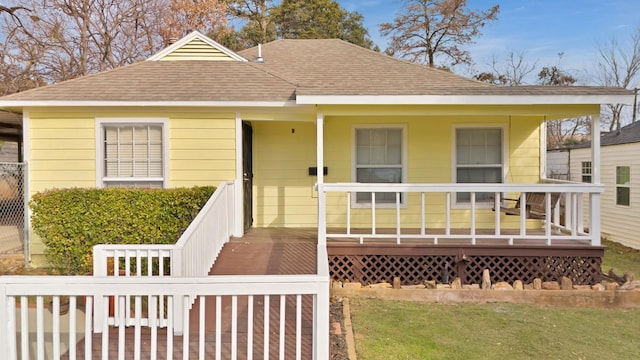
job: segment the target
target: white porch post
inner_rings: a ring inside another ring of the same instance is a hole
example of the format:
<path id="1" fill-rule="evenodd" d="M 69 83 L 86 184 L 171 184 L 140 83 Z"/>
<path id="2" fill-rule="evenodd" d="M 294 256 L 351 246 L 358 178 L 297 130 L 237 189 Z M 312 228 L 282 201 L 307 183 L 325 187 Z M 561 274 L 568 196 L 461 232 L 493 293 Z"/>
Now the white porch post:
<path id="1" fill-rule="evenodd" d="M 318 230 L 318 244 L 326 244 L 326 195 L 323 188 L 324 184 L 324 160 L 323 156 L 324 148 L 323 136 L 324 126 L 324 115 L 318 112 L 316 121 L 317 149 L 317 181 L 318 203 L 318 222 L 317 226 Z"/>
<path id="2" fill-rule="evenodd" d="M 592 183 L 597 184 L 601 184 L 600 173 L 601 175 L 600 140 L 600 118 L 599 114 L 594 114 L 591 121 L 592 137 L 591 147 L 592 151 Z M 600 221 L 600 193 L 591 193 L 590 198 L 590 208 L 589 229 L 592 240 L 591 243 L 593 246 L 597 246 L 601 245 L 600 232 L 601 232 Z"/>
<path id="3" fill-rule="evenodd" d="M 243 179 L 243 131 L 241 114 L 238 112 L 235 117 L 235 142 L 236 168 L 234 186 L 234 197 L 233 201 L 234 205 L 233 223 L 232 234 L 236 237 L 241 237 L 243 234 L 244 225 L 243 223 L 244 219 L 243 212 L 244 207 L 243 205 L 244 201 L 243 194 L 244 194 L 243 187 L 244 186 Z"/>

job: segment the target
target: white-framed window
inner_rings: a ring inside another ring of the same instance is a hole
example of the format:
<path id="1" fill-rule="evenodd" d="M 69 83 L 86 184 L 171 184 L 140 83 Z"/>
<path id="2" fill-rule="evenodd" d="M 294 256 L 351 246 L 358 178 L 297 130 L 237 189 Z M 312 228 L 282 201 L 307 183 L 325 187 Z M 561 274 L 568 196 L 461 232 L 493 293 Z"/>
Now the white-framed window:
<path id="1" fill-rule="evenodd" d="M 453 133 L 453 144 L 452 153 L 453 164 L 452 168 L 453 172 L 452 179 L 454 183 L 502 183 L 507 166 L 506 162 L 507 146 L 505 136 L 506 126 L 500 125 L 477 125 L 455 125 Z M 494 193 L 476 193 L 475 198 L 478 203 L 493 204 Z M 455 200 L 456 205 L 462 205 L 470 203 L 470 193 L 457 193 Z"/>
<path id="2" fill-rule="evenodd" d="M 353 127 L 353 157 L 352 178 L 354 182 L 365 183 L 402 183 L 406 181 L 406 125 L 402 124 L 387 125 L 358 125 Z M 391 192 L 377 192 L 375 196 L 376 206 L 382 207 L 395 205 L 396 199 L 396 194 Z M 372 200 L 371 193 L 357 193 L 352 199 L 352 207 L 370 207 Z M 401 196 L 401 202 L 404 206 L 406 200 L 406 196 Z"/>
<path id="3" fill-rule="evenodd" d="M 616 166 L 616 205 L 630 206 L 630 168 L 629 166 Z"/>
<path id="4" fill-rule="evenodd" d="M 135 118 L 129 119 L 97 118 L 96 124 L 97 154 L 96 158 L 97 182 L 98 187 L 122 187 L 161 188 L 166 187 L 167 177 L 167 150 L 166 119 L 141 119 Z"/>
<path id="5" fill-rule="evenodd" d="M 590 161 L 582 161 L 581 164 L 581 178 L 582 182 L 587 183 L 591 183 L 592 181 L 592 162 Z"/>

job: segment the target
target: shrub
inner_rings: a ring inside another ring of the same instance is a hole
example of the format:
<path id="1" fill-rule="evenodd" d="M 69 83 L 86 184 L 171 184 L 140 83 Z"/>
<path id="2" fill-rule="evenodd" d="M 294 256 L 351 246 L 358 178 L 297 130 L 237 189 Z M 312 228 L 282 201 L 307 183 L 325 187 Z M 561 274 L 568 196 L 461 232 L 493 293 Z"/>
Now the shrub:
<path id="1" fill-rule="evenodd" d="M 123 189 L 119 188 L 97 189 L 83 189 L 79 188 L 50 190 L 35 194 L 29 204 L 32 211 L 32 227 L 35 233 L 39 235 L 46 246 L 45 255 L 50 265 L 67 274 L 87 274 L 92 268 L 92 246 L 99 244 L 174 244 L 215 190 L 214 186 L 172 189 Z"/>

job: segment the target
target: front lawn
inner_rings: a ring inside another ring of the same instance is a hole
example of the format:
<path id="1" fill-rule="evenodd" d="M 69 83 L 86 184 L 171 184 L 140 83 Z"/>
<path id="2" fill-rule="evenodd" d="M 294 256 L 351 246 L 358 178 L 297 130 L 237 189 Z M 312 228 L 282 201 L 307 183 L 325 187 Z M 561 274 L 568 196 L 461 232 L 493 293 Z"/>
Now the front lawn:
<path id="1" fill-rule="evenodd" d="M 450 305 L 353 298 L 350 303 L 358 360 L 386 359 L 613 359 L 637 359 L 640 353 L 640 343 L 637 339 L 640 332 L 640 310 L 615 310 L 576 308 L 553 308 L 507 303 Z"/>

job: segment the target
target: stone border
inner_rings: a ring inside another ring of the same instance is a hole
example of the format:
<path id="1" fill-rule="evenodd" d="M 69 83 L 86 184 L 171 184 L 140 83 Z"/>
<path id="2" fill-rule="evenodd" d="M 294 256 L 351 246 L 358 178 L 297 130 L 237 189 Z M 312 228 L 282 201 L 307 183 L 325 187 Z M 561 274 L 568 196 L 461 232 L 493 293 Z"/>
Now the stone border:
<path id="1" fill-rule="evenodd" d="M 450 304 L 463 303 L 488 303 L 503 302 L 527 304 L 546 306 L 633 309 L 640 308 L 640 291 L 608 290 L 599 291 L 587 290 L 534 290 L 512 291 L 491 291 L 475 289 L 426 289 L 404 288 L 399 289 L 381 288 L 366 288 L 344 287 L 344 288 L 331 288 L 331 296 L 375 298 L 384 300 L 407 301 Z"/>
<path id="2" fill-rule="evenodd" d="M 342 301 L 344 322 L 345 339 L 347 347 L 347 354 L 349 360 L 357 360 L 357 355 L 355 347 L 355 339 L 351 320 L 350 305 L 348 297 L 343 297 Z"/>

